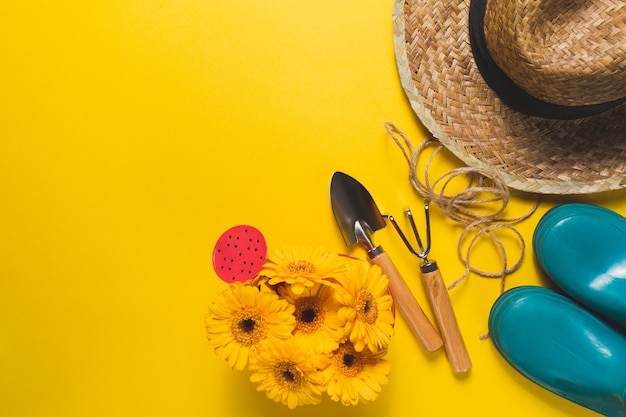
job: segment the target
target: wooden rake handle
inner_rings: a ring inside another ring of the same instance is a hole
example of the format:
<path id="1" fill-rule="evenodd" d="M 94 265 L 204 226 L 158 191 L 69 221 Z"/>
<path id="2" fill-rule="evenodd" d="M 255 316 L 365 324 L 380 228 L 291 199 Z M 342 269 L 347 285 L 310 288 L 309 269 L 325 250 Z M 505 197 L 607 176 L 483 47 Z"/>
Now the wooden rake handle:
<path id="1" fill-rule="evenodd" d="M 422 265 L 422 280 L 443 339 L 447 356 L 455 373 L 463 373 L 471 370 L 472 364 L 467 350 L 455 315 L 451 303 L 448 292 L 439 269 L 434 261 Z"/>
<path id="2" fill-rule="evenodd" d="M 389 279 L 389 288 L 395 303 L 411 329 L 428 352 L 433 352 L 439 349 L 443 346 L 443 340 L 425 314 L 397 269 L 385 251 L 383 252 L 371 259 L 374 264 L 378 265 Z"/>

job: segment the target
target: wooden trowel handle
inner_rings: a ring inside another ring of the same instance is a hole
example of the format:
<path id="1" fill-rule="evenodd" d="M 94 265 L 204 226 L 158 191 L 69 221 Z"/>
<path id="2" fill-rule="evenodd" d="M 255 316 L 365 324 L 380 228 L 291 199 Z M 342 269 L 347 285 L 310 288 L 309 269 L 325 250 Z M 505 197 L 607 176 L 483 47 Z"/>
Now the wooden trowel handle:
<path id="1" fill-rule="evenodd" d="M 375 264 L 378 265 L 387 276 L 389 280 L 389 288 L 396 304 L 412 330 L 428 352 L 434 352 L 443 346 L 443 340 L 429 320 L 415 298 L 404 280 L 385 251 L 370 260 Z"/>
<path id="2" fill-rule="evenodd" d="M 449 295 L 441 274 L 435 262 L 422 265 L 422 280 L 440 331 L 444 342 L 445 349 L 453 371 L 456 373 L 461 373 L 469 371 L 472 366 L 458 323 L 453 310 Z"/>

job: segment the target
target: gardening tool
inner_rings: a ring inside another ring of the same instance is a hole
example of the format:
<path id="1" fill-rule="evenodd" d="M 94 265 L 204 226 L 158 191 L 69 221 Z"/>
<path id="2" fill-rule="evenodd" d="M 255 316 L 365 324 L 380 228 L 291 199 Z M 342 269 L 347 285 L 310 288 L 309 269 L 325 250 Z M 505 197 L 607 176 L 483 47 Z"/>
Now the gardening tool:
<path id="1" fill-rule="evenodd" d="M 399 310 L 406 320 L 409 326 L 428 352 L 434 352 L 443 346 L 443 340 L 426 316 L 404 280 L 397 269 L 381 246 L 375 246 L 370 238 L 372 233 L 386 226 L 385 221 L 368 191 L 355 179 L 342 172 L 335 172 L 331 178 L 330 195 L 332 210 L 344 240 L 348 247 L 358 242 L 365 247 L 371 262 L 379 266 L 389 279 L 389 289 Z"/>
<path id="2" fill-rule="evenodd" d="M 429 201 L 426 201 L 424 206 L 426 225 L 426 244 L 423 245 L 410 209 L 405 210 L 419 247 L 419 251 L 414 249 L 393 216 L 389 215 L 385 216 L 392 224 L 411 253 L 424 261 L 420 266 L 422 281 L 443 339 L 446 352 L 454 373 L 463 373 L 471 370 L 472 364 L 461 333 L 447 290 L 437 263 L 433 260 L 428 260 L 431 244 Z"/>

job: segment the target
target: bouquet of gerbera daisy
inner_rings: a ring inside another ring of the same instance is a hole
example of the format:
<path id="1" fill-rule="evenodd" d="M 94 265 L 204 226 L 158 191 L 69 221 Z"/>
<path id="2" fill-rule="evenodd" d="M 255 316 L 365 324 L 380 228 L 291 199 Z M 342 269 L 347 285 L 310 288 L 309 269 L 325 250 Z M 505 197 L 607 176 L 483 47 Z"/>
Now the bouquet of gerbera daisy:
<path id="1" fill-rule="evenodd" d="M 206 319 L 207 336 L 217 355 L 236 370 L 249 369 L 251 382 L 269 398 L 282 403 L 293 409 L 299 405 L 320 403 L 325 392 L 334 401 L 347 405 L 370 402 L 377 398 L 390 370 L 390 364 L 384 359 L 393 330 L 395 318 L 392 299 L 388 291 L 388 279 L 377 266 L 351 257 L 325 253 L 322 249 L 288 247 L 270 255 L 257 276 L 252 280 L 230 284 L 228 288 L 219 294 L 210 306 Z"/>

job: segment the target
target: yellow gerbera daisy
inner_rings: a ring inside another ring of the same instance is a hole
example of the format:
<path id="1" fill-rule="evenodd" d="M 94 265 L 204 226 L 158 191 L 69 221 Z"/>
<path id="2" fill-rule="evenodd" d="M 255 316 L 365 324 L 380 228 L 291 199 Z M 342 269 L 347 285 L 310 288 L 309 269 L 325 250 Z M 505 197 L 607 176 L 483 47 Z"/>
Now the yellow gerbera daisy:
<path id="1" fill-rule="evenodd" d="M 346 331 L 356 350 L 361 351 L 367 346 L 372 352 L 376 352 L 387 347 L 393 334 L 394 316 L 392 309 L 392 299 L 388 292 L 388 278 L 382 272 L 380 268 L 363 261 L 354 260 L 346 263 L 347 268 L 346 273 L 340 281 L 343 286 L 337 290 L 337 297 L 343 306 L 338 313 L 339 318 L 346 320 Z"/>
<path id="2" fill-rule="evenodd" d="M 205 319 L 207 337 L 211 346 L 213 346 L 218 357 L 227 361 L 234 370 L 243 370 L 247 362 L 250 352 L 266 344 L 289 338 L 295 326 L 294 307 L 285 300 L 279 298 L 276 293 L 267 289 L 247 286 L 239 282 L 235 282 L 217 296 L 212 304 Z"/>
<path id="3" fill-rule="evenodd" d="M 327 393 L 333 401 L 340 401 L 344 405 L 355 405 L 359 402 L 366 403 L 373 401 L 380 395 L 381 385 L 388 383 L 387 375 L 390 371 L 390 364 L 382 358 L 387 351 L 380 351 L 375 354 L 366 349 L 359 352 L 354 347 L 351 342 L 347 341 L 336 350 L 332 356 L 331 365 L 323 371 L 324 377 L 328 380 Z"/>
<path id="4" fill-rule="evenodd" d="M 330 364 L 327 356 L 317 355 L 311 356 L 309 351 L 299 346 L 293 337 L 270 349 L 262 349 L 251 359 L 249 368 L 251 372 L 250 380 L 255 384 L 258 391 L 265 391 L 268 398 L 281 403 L 293 409 L 300 405 L 321 403 L 321 396 L 325 386 L 324 376 L 320 370 L 325 368 Z"/>
<path id="5" fill-rule="evenodd" d="M 337 348 L 345 334 L 345 320 L 339 319 L 337 313 L 341 305 L 334 296 L 335 290 L 329 286 L 318 284 L 307 288 L 300 294 L 295 294 L 290 286 L 282 286 L 278 288 L 279 295 L 295 307 L 294 315 L 296 324 L 293 334 L 298 344 L 304 348 L 310 348 L 314 354 L 329 353 Z"/>
<path id="6" fill-rule="evenodd" d="M 324 283 L 325 280 L 332 280 L 344 270 L 344 265 L 339 259 L 339 255 L 325 253 L 322 248 L 302 247 L 286 247 L 281 250 L 275 250 L 267 259 L 255 283 L 261 283 L 264 281 L 271 285 L 276 285 L 282 283 L 286 283 L 292 286 L 292 291 L 296 294 L 301 294 L 305 288 L 310 287 L 318 283 Z"/>

